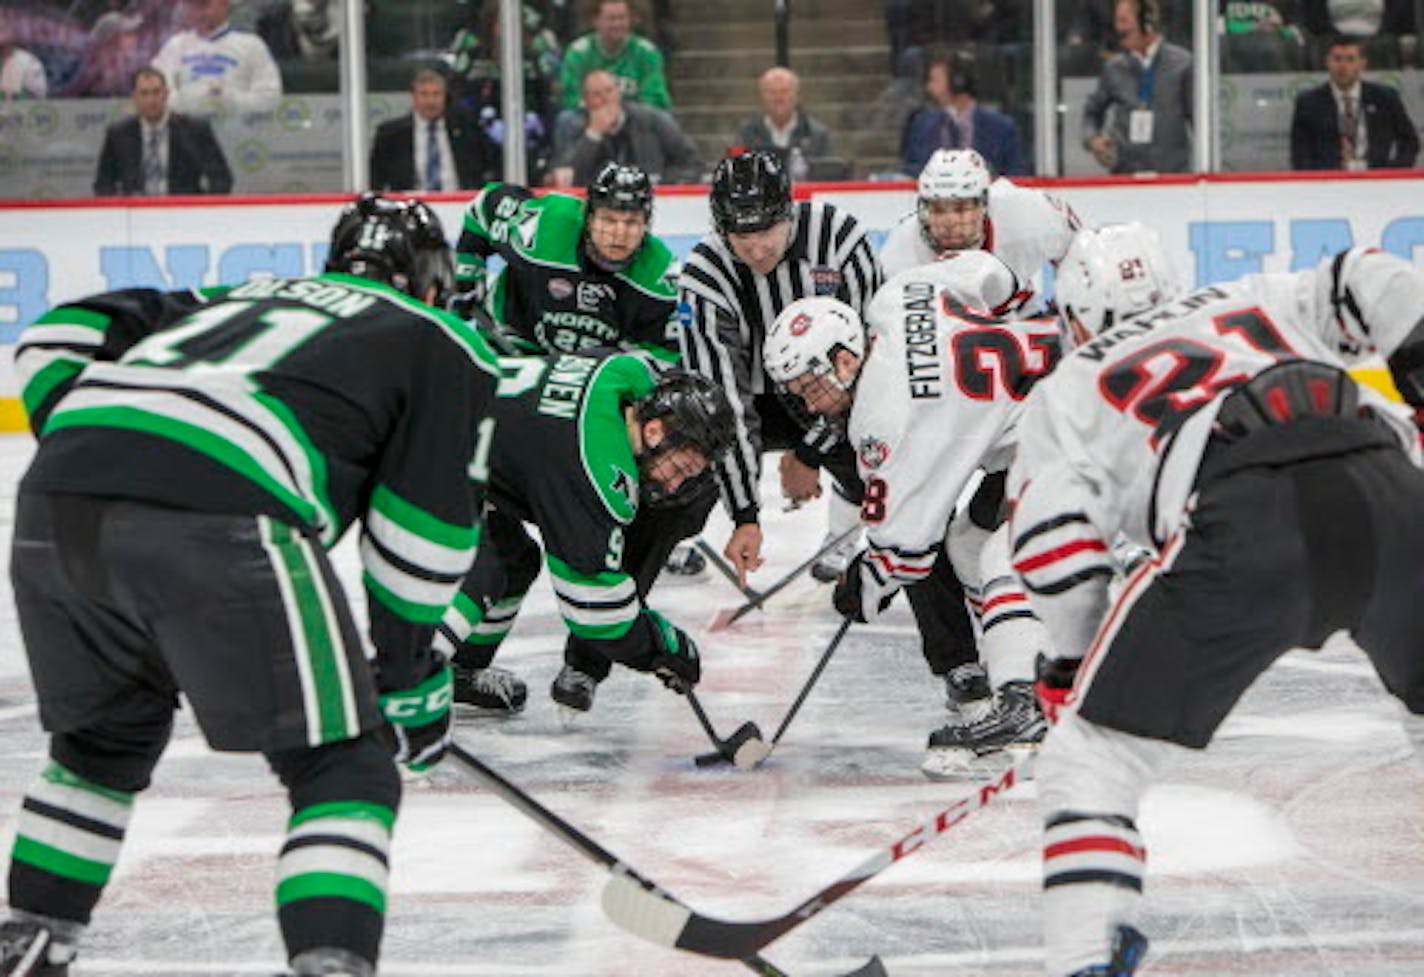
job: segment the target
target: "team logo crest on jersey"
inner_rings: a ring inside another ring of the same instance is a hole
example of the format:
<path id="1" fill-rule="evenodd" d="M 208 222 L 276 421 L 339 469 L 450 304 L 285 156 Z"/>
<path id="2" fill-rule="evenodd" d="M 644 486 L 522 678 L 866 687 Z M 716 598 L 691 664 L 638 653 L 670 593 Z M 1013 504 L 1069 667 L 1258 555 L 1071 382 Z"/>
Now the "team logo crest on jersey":
<path id="1" fill-rule="evenodd" d="M 561 301 L 570 297 L 574 291 L 574 284 L 567 279 L 559 277 L 549 279 L 548 290 L 551 296 L 556 300 Z"/>
<path id="2" fill-rule="evenodd" d="M 591 312 L 598 312 L 605 298 L 611 301 L 616 297 L 613 287 L 606 283 L 580 282 L 577 287 L 577 304 L 580 311 Z"/>
<path id="3" fill-rule="evenodd" d="M 862 439 L 858 447 L 858 454 L 861 464 L 868 469 L 876 469 L 887 461 L 890 453 L 889 445 L 882 440 L 873 436 L 868 436 Z"/>
<path id="4" fill-rule="evenodd" d="M 838 293 L 844 280 L 844 275 L 838 269 L 828 266 L 816 266 L 811 269 L 811 275 L 815 296 L 833 296 Z"/>

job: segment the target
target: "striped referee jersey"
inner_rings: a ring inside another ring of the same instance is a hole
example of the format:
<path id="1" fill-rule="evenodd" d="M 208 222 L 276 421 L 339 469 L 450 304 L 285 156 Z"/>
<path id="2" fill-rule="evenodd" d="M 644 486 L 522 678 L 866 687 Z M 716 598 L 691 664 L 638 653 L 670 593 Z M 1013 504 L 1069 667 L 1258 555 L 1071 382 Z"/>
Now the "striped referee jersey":
<path id="1" fill-rule="evenodd" d="M 803 202 L 796 205 L 794 238 L 783 260 L 767 275 L 756 274 L 734 257 L 720 234 L 711 232 L 696 246 L 683 265 L 679 285 L 680 340 L 684 367 L 717 381 L 728 393 L 736 421 L 736 442 L 717 471 L 724 498 L 737 525 L 757 521 L 762 437 L 752 397 L 775 389 L 762 364 L 762 345 L 767 330 L 784 307 L 802 297 L 830 296 L 843 301 L 862 314 L 883 278 L 864 230 L 853 216 L 827 203 Z M 805 443 L 815 455 L 824 455 L 841 437 L 834 428 L 819 422 L 807 431 Z"/>

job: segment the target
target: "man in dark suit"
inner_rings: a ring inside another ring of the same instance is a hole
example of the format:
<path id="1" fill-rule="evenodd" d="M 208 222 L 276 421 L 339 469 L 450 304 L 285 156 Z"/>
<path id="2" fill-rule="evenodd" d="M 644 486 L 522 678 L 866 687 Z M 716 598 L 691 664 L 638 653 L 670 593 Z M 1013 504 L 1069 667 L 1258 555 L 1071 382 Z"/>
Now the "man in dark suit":
<path id="1" fill-rule="evenodd" d="M 168 86 L 162 72 L 148 66 L 135 72 L 131 94 L 136 115 L 107 127 L 93 188 L 96 195 L 226 194 L 232 190 L 233 178 L 229 165 L 208 121 L 168 111 Z"/>
<path id="2" fill-rule="evenodd" d="M 411 82 L 412 113 L 387 121 L 377 127 L 370 156 L 371 189 L 402 191 L 450 191 L 479 188 L 487 182 L 499 179 L 502 171 L 500 152 L 474 119 L 449 111 L 448 87 L 444 75 L 434 69 L 421 69 Z"/>
<path id="3" fill-rule="evenodd" d="M 1300 93 L 1296 98 L 1291 130 L 1291 165 L 1296 170 L 1405 168 L 1412 167 L 1420 149 L 1419 135 L 1395 88 L 1364 81 L 1360 78 L 1367 64 L 1359 39 L 1338 37 L 1329 42 L 1324 59 L 1329 81 Z"/>
<path id="4" fill-rule="evenodd" d="M 907 121 L 902 136 L 903 169 L 908 175 L 917 176 L 936 149 L 974 149 L 989 163 L 995 176 L 1027 175 L 1030 171 L 1023 154 L 1021 139 L 1016 124 L 1009 116 L 981 105 L 977 101 L 972 59 L 968 52 L 939 50 L 928 56 L 924 71 L 924 89 L 930 104 L 914 113 Z"/>

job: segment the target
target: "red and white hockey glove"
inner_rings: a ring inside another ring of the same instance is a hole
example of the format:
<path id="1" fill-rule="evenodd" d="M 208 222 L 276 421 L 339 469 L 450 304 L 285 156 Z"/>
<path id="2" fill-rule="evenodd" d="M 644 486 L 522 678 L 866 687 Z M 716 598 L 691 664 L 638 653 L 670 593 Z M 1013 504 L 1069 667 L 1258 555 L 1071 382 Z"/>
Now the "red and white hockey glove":
<path id="1" fill-rule="evenodd" d="M 1083 659 L 1051 659 L 1041 653 L 1036 657 L 1035 668 L 1036 677 L 1035 693 L 1044 716 L 1051 723 L 1057 722 L 1063 710 L 1071 704 L 1073 686 Z"/>

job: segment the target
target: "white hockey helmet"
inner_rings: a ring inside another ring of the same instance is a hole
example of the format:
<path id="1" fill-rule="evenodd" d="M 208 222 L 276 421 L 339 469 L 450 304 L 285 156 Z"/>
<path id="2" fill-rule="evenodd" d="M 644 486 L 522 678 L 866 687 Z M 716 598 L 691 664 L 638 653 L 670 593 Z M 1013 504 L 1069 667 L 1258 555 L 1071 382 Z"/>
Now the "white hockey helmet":
<path id="1" fill-rule="evenodd" d="M 1005 315 L 1012 307 L 1020 292 L 1018 279 L 1003 261 L 991 252 L 979 250 L 946 251 L 933 263 L 923 267 L 920 273 L 969 311 L 995 316 Z"/>
<path id="2" fill-rule="evenodd" d="M 1133 222 L 1078 231 L 1058 268 L 1055 283 L 1056 300 L 1069 342 L 1074 345 L 1111 328 L 1123 320 L 1147 311 L 1174 298 L 1181 290 L 1174 270 L 1155 230 L 1140 223 Z M 1076 335 L 1072 325 L 1074 319 L 1086 330 L 1087 336 Z"/>
<path id="3" fill-rule="evenodd" d="M 819 377 L 834 374 L 834 353 L 843 348 L 861 359 L 865 349 L 865 330 L 859 315 L 847 304 L 831 297 L 810 297 L 794 301 L 783 309 L 767 332 L 763 345 L 763 363 L 768 374 L 777 384 L 784 385 L 807 374 Z"/>
<path id="4" fill-rule="evenodd" d="M 986 202 L 991 181 L 990 171 L 983 157 L 975 150 L 959 150 L 937 149 L 926 163 L 918 179 L 918 198 L 921 203 L 932 200 L 953 200 L 968 199 Z"/>

